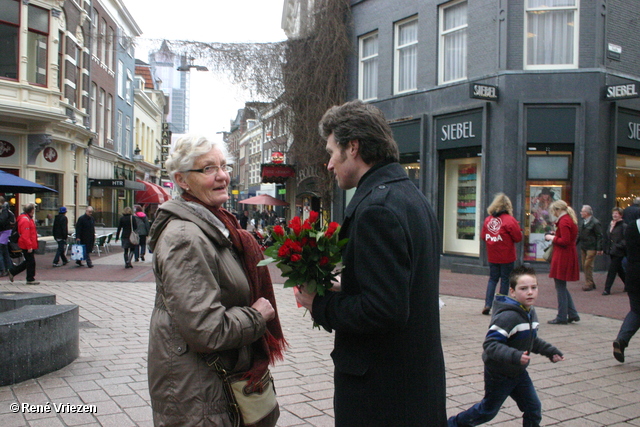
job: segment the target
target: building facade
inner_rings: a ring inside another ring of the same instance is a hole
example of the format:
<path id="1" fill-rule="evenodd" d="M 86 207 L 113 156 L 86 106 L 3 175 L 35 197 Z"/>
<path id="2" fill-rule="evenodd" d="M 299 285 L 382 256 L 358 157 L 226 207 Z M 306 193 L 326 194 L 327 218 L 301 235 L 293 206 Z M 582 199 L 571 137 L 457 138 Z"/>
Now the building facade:
<path id="1" fill-rule="evenodd" d="M 349 59 L 349 99 L 359 98 L 382 109 L 391 124 L 401 151 L 401 160 L 411 177 L 437 209 L 442 230 L 443 266 L 486 265 L 481 229 L 486 210 L 495 193 L 504 192 L 512 199 L 516 218 L 521 222 L 526 237 L 519 247 L 519 260 L 534 262 L 541 260 L 544 232 L 553 227 L 547 204 L 561 198 L 578 211 L 584 203 L 593 206 L 596 216 L 607 223 L 613 206 L 627 206 L 631 197 L 640 195 L 640 184 L 635 177 L 640 171 L 640 34 L 634 28 L 640 14 L 636 1 L 572 0 L 484 0 L 424 1 L 352 0 L 353 29 L 352 38 L 357 54 Z M 347 200 L 344 196 L 335 211 L 338 216 Z"/>

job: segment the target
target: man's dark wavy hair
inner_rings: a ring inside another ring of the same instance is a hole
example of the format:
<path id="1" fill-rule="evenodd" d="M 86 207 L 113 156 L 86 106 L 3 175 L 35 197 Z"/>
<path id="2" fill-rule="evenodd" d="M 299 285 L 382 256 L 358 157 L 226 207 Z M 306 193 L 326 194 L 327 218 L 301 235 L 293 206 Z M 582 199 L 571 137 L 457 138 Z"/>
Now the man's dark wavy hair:
<path id="1" fill-rule="evenodd" d="M 364 103 L 358 99 L 338 106 L 331 107 L 324 115 L 319 124 L 320 135 L 326 140 L 333 133 L 339 147 L 344 151 L 349 142 L 355 140 L 359 140 L 359 152 L 364 162 L 369 165 L 399 161 L 399 150 L 391 129 L 381 110 L 372 105 Z"/>

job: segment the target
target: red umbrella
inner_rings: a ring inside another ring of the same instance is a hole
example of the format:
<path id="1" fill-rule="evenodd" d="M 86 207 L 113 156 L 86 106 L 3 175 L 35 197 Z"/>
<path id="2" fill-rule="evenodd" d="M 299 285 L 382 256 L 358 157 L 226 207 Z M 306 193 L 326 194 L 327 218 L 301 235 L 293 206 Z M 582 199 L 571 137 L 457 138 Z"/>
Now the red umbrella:
<path id="1" fill-rule="evenodd" d="M 246 204 L 259 205 L 287 206 L 290 204 L 282 200 L 278 199 L 266 194 L 263 194 L 240 201 L 238 203 Z"/>

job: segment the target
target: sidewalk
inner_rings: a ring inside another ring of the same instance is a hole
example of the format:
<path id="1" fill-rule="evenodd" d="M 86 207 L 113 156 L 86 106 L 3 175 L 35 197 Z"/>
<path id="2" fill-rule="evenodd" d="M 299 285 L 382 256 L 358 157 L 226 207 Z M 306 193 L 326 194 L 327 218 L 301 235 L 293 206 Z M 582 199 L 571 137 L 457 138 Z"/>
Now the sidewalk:
<path id="1" fill-rule="evenodd" d="M 0 387 L 0 418 L 3 426 L 152 426 L 147 386 L 146 365 L 149 321 L 155 290 L 149 255 L 146 262 L 134 263 L 134 268 L 125 270 L 121 250 L 110 255 L 94 258 L 94 269 L 71 267 L 51 268 L 52 254 L 36 256 L 38 286 L 24 286 L 24 273 L 16 278 L 23 280 L 12 285 L 4 278 L 0 279 L 0 291 L 56 293 L 58 304 L 76 304 L 80 306 L 80 357 L 70 365 L 56 372 L 11 386 Z M 535 356 L 529 369 L 543 404 L 543 426 L 640 426 L 640 335 L 626 351 L 627 362 L 621 365 L 612 357 L 611 344 L 628 309 L 628 301 L 619 284 L 614 286 L 614 295 L 601 297 L 601 284 L 597 292 L 582 292 L 578 282 L 569 285 L 582 319 L 579 323 L 566 326 L 549 326 L 545 322 L 555 316 L 555 292 L 551 279 L 539 277 L 541 292 L 538 313 L 541 325 L 540 336 L 559 347 L 566 355 L 567 361 L 552 365 L 545 357 Z M 329 355 L 333 346 L 333 335 L 312 328 L 309 316 L 296 307 L 291 290 L 276 284 L 275 290 L 285 335 L 291 345 L 285 360 L 273 369 L 282 414 L 278 426 L 333 426 L 333 365 Z M 447 411 L 452 415 L 480 400 L 483 394 L 482 343 L 490 317 L 480 315 L 486 284 L 486 277 L 450 273 L 444 269 L 441 273 L 441 295 L 446 305 L 441 312 L 441 331 L 447 371 Z M 11 413 L 11 403 L 46 404 L 52 405 L 85 404 L 96 413 Z M 497 418 L 486 425 L 503 427 L 521 425 L 520 412 L 512 401 L 508 400 Z M 282 283 L 281 277 L 274 273 L 274 282 Z M 606 312 L 614 312 L 616 318 L 604 317 Z M 596 274 L 597 284 L 603 283 L 603 277 Z"/>

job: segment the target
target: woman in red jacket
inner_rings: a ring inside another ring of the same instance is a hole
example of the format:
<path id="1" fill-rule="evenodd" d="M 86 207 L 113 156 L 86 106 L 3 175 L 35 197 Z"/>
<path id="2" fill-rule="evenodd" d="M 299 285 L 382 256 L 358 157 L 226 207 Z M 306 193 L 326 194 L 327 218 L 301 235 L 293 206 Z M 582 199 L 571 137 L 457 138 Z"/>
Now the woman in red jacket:
<path id="1" fill-rule="evenodd" d="M 35 203 L 27 203 L 23 209 L 23 213 L 18 217 L 17 222 L 19 236 L 18 245 L 22 250 L 24 258 L 22 263 L 9 269 L 9 277 L 11 282 L 15 281 L 13 277 L 26 269 L 26 284 L 31 285 L 36 285 L 40 283 L 35 280 L 36 263 L 35 260 L 35 250 L 38 249 L 38 243 L 36 226 L 33 217 L 35 210 Z"/>
<path id="2" fill-rule="evenodd" d="M 576 247 L 578 230 L 576 213 L 564 200 L 558 200 L 551 204 L 551 213 L 557 218 L 555 235 L 550 233 L 545 236 L 545 240 L 553 242 L 553 253 L 549 277 L 554 278 L 558 302 L 558 313 L 555 319 L 548 321 L 549 324 L 565 324 L 579 321 L 580 319 L 567 286 L 567 281 L 579 281 L 579 265 Z"/>
<path id="3" fill-rule="evenodd" d="M 488 214 L 484 222 L 482 237 L 485 241 L 490 271 L 490 276 L 488 281 L 484 307 L 481 314 L 488 315 L 492 305 L 497 284 L 500 279 L 500 294 L 507 295 L 509 290 L 509 277 L 514 267 L 516 256 L 515 243 L 520 242 L 524 236 L 518 222 L 513 216 L 513 207 L 509 198 L 503 193 L 498 193 L 487 210 Z"/>

